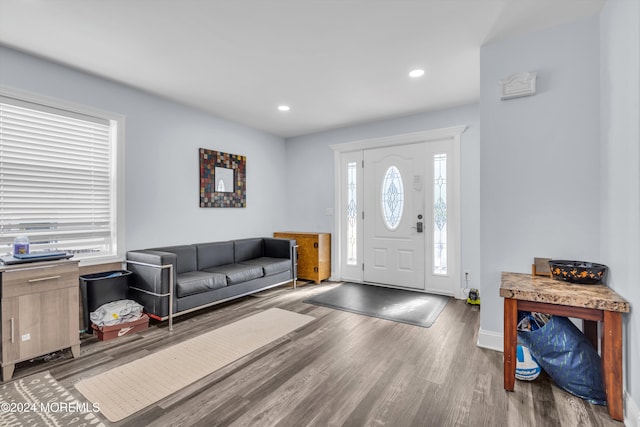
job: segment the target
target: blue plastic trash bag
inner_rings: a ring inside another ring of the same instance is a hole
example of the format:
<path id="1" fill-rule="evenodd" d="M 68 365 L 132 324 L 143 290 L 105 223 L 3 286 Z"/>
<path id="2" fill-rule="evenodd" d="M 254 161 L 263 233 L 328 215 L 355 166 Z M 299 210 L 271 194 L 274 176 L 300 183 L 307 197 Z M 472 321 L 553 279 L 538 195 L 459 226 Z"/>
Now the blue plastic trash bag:
<path id="1" fill-rule="evenodd" d="M 518 331 L 519 340 L 530 349 L 531 354 L 558 386 L 572 394 L 582 398 L 593 404 L 606 405 L 606 395 L 604 389 L 601 362 L 600 356 L 585 336 L 567 317 L 553 316 L 546 324 L 539 329 L 530 331 Z"/>

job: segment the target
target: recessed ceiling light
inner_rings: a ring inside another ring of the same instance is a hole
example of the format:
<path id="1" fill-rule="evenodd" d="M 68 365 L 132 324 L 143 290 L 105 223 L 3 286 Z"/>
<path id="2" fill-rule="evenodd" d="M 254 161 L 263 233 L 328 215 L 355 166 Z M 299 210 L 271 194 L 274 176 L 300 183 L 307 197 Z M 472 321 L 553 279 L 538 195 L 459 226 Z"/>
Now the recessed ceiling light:
<path id="1" fill-rule="evenodd" d="M 410 77 L 415 78 L 423 76 L 425 72 L 424 71 L 423 69 L 413 69 L 409 74 Z"/>
<path id="2" fill-rule="evenodd" d="M 278 110 L 281 111 L 285 112 L 290 110 L 290 107 L 287 105 L 280 105 L 279 107 L 278 105 Z"/>

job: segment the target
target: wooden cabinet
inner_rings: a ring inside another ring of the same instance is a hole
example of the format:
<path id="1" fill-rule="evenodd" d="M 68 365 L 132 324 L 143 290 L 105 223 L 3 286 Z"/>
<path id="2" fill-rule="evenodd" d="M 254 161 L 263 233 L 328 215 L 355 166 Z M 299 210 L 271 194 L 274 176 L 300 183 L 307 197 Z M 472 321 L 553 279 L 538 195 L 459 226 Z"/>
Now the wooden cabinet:
<path id="1" fill-rule="evenodd" d="M 79 296 L 78 261 L 64 261 L 41 262 L 0 267 L 1 315 L 2 381 L 10 380 L 13 374 L 15 363 L 70 347 L 75 358 L 80 356 L 79 320 Z"/>
<path id="2" fill-rule="evenodd" d="M 274 237 L 280 238 L 293 239 L 297 241 L 298 249 L 298 257 L 297 278 L 301 279 L 312 280 L 317 283 L 329 278 L 331 274 L 331 233 L 296 232 L 275 232 Z"/>

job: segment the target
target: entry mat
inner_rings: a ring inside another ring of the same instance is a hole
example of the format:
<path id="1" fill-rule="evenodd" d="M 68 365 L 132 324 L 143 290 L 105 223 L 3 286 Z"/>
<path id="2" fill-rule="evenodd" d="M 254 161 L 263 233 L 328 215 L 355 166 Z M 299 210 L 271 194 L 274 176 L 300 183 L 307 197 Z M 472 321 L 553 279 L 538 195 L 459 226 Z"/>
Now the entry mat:
<path id="1" fill-rule="evenodd" d="M 395 289 L 378 286 L 345 282 L 337 287 L 308 299 L 303 302 L 379 318 L 428 328 L 433 324 L 446 305 L 450 297 L 405 290 Z"/>

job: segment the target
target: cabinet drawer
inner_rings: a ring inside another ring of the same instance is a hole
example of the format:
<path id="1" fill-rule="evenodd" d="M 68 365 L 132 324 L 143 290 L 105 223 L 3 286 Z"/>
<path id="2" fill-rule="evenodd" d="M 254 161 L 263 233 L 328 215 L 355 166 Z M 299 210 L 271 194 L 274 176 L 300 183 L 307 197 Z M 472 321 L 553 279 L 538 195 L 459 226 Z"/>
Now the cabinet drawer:
<path id="1" fill-rule="evenodd" d="M 22 268 L 14 269 L 2 272 L 2 297 L 5 298 L 31 294 L 34 293 L 79 286 L 78 281 L 78 263 L 69 263 L 53 265 L 33 266 Z"/>

